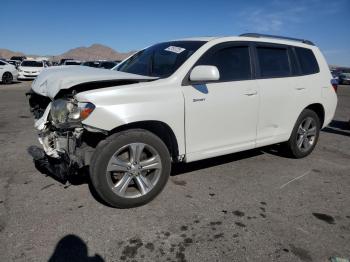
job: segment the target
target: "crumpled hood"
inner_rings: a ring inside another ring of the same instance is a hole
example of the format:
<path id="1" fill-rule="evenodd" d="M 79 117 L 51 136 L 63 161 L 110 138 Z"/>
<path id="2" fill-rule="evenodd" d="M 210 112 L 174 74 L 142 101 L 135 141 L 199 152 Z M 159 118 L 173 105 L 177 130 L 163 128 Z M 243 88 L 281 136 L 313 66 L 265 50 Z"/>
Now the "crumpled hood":
<path id="1" fill-rule="evenodd" d="M 123 80 L 151 80 L 158 79 L 155 77 L 151 77 L 121 72 L 113 70 L 101 69 L 84 66 L 54 66 L 56 67 L 45 68 L 40 74 L 32 83 L 32 89 L 34 92 L 43 96 L 46 96 L 52 99 L 56 96 L 61 89 L 68 89 L 74 86 L 85 83 L 102 81 Z"/>

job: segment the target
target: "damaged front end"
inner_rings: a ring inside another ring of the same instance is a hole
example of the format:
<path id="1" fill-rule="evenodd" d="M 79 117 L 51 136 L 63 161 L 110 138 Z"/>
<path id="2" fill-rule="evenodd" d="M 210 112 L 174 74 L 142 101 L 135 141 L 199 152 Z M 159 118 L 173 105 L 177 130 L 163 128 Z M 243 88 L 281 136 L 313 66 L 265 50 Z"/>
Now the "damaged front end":
<path id="1" fill-rule="evenodd" d="M 142 82 L 152 81 L 158 79 L 157 77 L 151 77 L 110 70 L 104 70 L 87 67 L 66 67 L 53 67 L 43 70 L 39 76 L 33 81 L 32 88 L 27 94 L 29 101 L 30 109 L 35 118 L 35 127 L 38 131 L 39 141 L 42 145 L 42 149 L 37 147 L 31 147 L 29 150 L 36 162 L 40 161 L 45 166 L 52 169 L 50 172 L 61 180 L 66 180 L 68 175 L 75 172 L 83 167 L 88 166 L 93 152 L 99 142 L 106 137 L 107 131 L 81 124 L 95 109 L 95 105 L 87 102 L 83 103 L 76 100 L 75 96 L 77 93 L 104 88 L 132 85 Z"/>
<path id="2" fill-rule="evenodd" d="M 89 165 L 92 154 L 97 144 L 104 136 L 104 131 L 83 126 L 81 122 L 89 116 L 94 110 L 95 106 L 91 103 L 81 103 L 75 100 L 73 95 L 60 98 L 49 102 L 46 106 L 45 110 L 41 107 L 45 106 L 45 97 L 40 98 L 36 93 L 31 93 L 29 99 L 32 111 L 36 120 L 34 125 L 38 132 L 38 139 L 42 146 L 42 149 L 38 147 L 33 146 L 28 149 L 34 160 L 37 167 L 62 182 L 65 183 L 70 175 L 76 172 L 84 167 Z"/>

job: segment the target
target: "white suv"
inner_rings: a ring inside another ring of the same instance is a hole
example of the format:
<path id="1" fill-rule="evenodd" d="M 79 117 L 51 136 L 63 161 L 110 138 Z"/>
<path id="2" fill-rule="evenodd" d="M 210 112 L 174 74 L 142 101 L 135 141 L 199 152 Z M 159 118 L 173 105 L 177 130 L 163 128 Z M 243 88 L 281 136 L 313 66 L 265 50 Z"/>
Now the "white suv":
<path id="1" fill-rule="evenodd" d="M 318 140 L 320 129 L 326 126 L 333 118 L 337 102 L 337 96 L 331 84 L 332 77 L 327 64 L 319 49 L 309 41 L 296 39 L 254 34 L 232 37 L 213 37 L 184 39 L 157 44 L 140 51 L 123 61 L 114 71 L 102 70 L 86 67 L 58 67 L 43 71 L 33 84 L 30 96 L 30 105 L 37 119 L 35 125 L 39 132 L 39 139 L 45 151 L 34 148 L 30 150 L 35 159 L 64 181 L 78 170 L 88 165 L 92 184 L 101 198 L 112 206 L 123 208 L 138 206 L 149 202 L 164 188 L 171 170 L 171 163 L 180 161 L 189 162 L 278 143 L 283 144 L 293 158 L 306 157 L 314 148 Z"/>

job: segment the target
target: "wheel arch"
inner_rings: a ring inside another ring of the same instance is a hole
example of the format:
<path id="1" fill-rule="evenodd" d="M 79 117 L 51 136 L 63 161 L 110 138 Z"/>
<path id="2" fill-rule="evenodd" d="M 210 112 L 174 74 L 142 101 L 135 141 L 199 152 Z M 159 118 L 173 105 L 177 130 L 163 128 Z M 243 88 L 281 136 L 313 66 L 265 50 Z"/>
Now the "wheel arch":
<path id="1" fill-rule="evenodd" d="M 175 135 L 175 134 L 169 125 L 161 121 L 153 120 L 148 120 L 144 121 L 140 121 L 126 124 L 115 128 L 110 131 L 109 130 L 109 135 L 119 132 L 131 129 L 143 129 L 148 131 L 156 135 L 164 142 L 168 149 L 173 161 L 175 162 L 178 161 L 179 151 L 178 141 Z"/>
<path id="2" fill-rule="evenodd" d="M 9 71 L 3 71 L 0 76 L 1 82 L 2 80 L 2 79 L 5 73 L 10 73 L 13 77 L 13 74 Z"/>
<path id="3" fill-rule="evenodd" d="M 312 104 L 311 104 L 305 108 L 304 108 L 303 112 L 306 108 L 307 109 L 314 111 L 318 116 L 320 121 L 320 125 L 322 129 L 324 123 L 325 117 L 325 110 L 322 104 L 318 103 L 314 103 Z"/>
<path id="4" fill-rule="evenodd" d="M 298 115 L 296 115 L 296 118 L 289 134 L 288 138 L 289 140 L 292 134 L 293 129 L 298 120 L 299 116 L 301 115 L 303 111 L 307 109 L 311 110 L 315 112 L 319 118 L 320 122 L 320 126 L 322 129 L 325 119 L 325 110 L 322 104 L 318 103 L 312 103 L 305 107 L 300 111 Z"/>

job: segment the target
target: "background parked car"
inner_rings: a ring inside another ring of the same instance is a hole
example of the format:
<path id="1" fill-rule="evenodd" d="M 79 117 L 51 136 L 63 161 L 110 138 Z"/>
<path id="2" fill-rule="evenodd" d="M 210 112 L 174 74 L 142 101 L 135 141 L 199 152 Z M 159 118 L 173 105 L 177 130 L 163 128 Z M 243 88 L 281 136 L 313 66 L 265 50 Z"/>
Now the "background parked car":
<path id="1" fill-rule="evenodd" d="M 99 66 L 101 62 L 102 61 L 86 61 L 81 64 L 81 65 L 85 66 L 94 67 L 96 68 L 99 67 Z"/>
<path id="2" fill-rule="evenodd" d="M 6 61 L 0 60 L 0 80 L 2 83 L 9 84 L 15 79 L 17 79 L 18 73 L 18 72 L 14 65 L 7 63 Z"/>
<path id="3" fill-rule="evenodd" d="M 62 59 L 61 59 L 58 65 L 63 65 L 65 61 L 70 60 L 75 60 L 71 58 L 64 58 Z"/>
<path id="4" fill-rule="evenodd" d="M 18 67 L 19 66 L 21 62 L 17 60 L 6 60 L 6 62 L 10 64 L 15 66 L 17 69 Z"/>
<path id="5" fill-rule="evenodd" d="M 339 81 L 338 79 L 339 84 L 343 85 L 348 84 L 350 84 L 350 73 L 343 73 L 339 75 Z"/>
<path id="6" fill-rule="evenodd" d="M 63 65 L 81 65 L 82 62 L 78 60 L 68 60 L 64 61 Z"/>
<path id="7" fill-rule="evenodd" d="M 18 68 L 18 79 L 23 79 L 23 80 L 27 79 L 32 80 L 36 78 L 45 67 L 47 67 L 46 63 L 44 61 L 30 60 L 24 60 L 20 65 Z"/>
<path id="8" fill-rule="evenodd" d="M 16 60 L 21 62 L 26 59 L 28 58 L 25 56 L 13 56 L 9 59 L 12 60 Z"/>
<path id="9" fill-rule="evenodd" d="M 100 63 L 98 67 L 99 68 L 107 69 L 111 69 L 115 67 L 117 64 L 118 66 L 118 62 L 112 61 L 104 61 Z"/>

